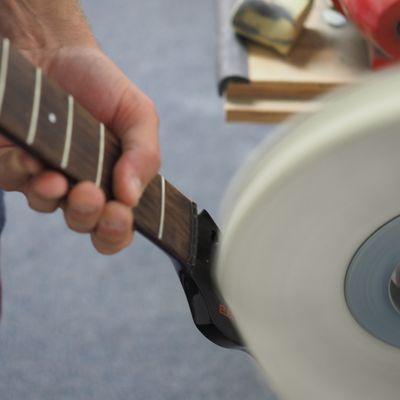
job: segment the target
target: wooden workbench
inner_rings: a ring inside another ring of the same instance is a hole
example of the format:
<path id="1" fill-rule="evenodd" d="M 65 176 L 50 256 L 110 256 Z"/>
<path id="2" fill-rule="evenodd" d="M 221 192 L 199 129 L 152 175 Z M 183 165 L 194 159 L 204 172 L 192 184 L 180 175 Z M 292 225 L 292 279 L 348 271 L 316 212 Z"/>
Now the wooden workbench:
<path id="1" fill-rule="evenodd" d="M 225 65 L 221 55 L 228 54 L 230 50 L 220 50 L 220 90 L 224 98 L 225 115 L 228 121 L 265 122 L 279 122 L 296 113 L 312 112 L 320 107 L 319 96 L 339 86 L 352 84 L 369 71 L 367 50 L 363 39 L 356 29 L 349 24 L 336 28 L 329 25 L 322 16 L 327 7 L 325 0 L 317 0 L 309 17 L 306 22 L 305 29 L 297 45 L 290 55 L 286 58 L 256 44 L 240 44 L 232 33 L 229 41 L 225 41 L 225 45 L 240 46 L 240 51 L 234 49 L 234 54 L 239 55 L 242 59 L 233 64 L 240 67 L 233 72 Z M 222 0 L 226 2 L 225 13 L 228 8 L 227 3 L 232 0 Z M 228 71 L 232 76 L 224 76 L 224 71 Z M 229 27 L 225 26 L 224 31 L 227 36 Z M 224 41 L 220 40 L 219 46 L 224 45 Z M 228 62 L 232 64 L 232 58 Z"/>

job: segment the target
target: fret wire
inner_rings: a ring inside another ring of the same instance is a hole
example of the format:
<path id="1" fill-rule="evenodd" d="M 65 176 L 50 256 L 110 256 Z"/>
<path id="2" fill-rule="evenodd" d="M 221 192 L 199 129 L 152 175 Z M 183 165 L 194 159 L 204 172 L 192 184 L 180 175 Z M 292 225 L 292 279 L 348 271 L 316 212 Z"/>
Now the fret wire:
<path id="1" fill-rule="evenodd" d="M 165 197 L 166 187 L 165 180 L 164 176 L 161 176 L 161 203 L 160 222 L 159 226 L 158 239 L 162 241 L 164 231 L 165 215 L 165 203 L 166 195 Z"/>
<path id="2" fill-rule="evenodd" d="M 68 97 L 68 109 L 67 124 L 66 131 L 65 142 L 62 161 L 61 166 L 62 169 L 66 169 L 68 165 L 69 161 L 70 152 L 73 127 L 74 111 L 74 99 L 70 94 Z"/>
<path id="3" fill-rule="evenodd" d="M 5 38 L 4 40 L 3 38 L 2 49 L 1 65 L 0 80 L 0 115 L 1 113 L 3 103 L 6 85 L 8 69 L 9 59 L 10 42 L 9 39 Z"/>
<path id="4" fill-rule="evenodd" d="M 42 71 L 40 68 L 36 68 L 34 94 L 32 111 L 30 125 L 27 140 L 27 144 L 32 145 L 35 140 L 37 129 L 38 121 L 40 106 L 41 93 L 42 83 Z"/>
<path id="5" fill-rule="evenodd" d="M 105 129 L 104 124 L 100 123 L 99 147 L 98 167 L 97 169 L 96 180 L 96 184 L 99 188 L 101 185 L 101 183 L 103 171 L 104 158 L 105 144 Z"/>

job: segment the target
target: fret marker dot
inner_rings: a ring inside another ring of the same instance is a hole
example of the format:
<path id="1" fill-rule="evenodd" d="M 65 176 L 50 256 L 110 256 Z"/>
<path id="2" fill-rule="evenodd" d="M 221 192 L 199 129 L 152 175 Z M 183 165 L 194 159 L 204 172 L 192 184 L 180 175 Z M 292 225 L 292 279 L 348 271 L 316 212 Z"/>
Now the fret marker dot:
<path id="1" fill-rule="evenodd" d="M 49 113 L 48 118 L 49 122 L 53 124 L 55 124 L 57 121 L 57 116 L 53 113 Z"/>

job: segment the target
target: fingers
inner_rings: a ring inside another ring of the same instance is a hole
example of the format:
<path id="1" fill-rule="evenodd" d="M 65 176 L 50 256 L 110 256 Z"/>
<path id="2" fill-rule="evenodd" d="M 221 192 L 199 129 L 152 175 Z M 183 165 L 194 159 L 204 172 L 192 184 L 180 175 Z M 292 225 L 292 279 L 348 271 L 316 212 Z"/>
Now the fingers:
<path id="1" fill-rule="evenodd" d="M 20 149 L 12 145 L 0 148 L 0 171 L 4 171 L 0 176 L 0 188 L 9 191 L 19 191 L 24 193 L 31 208 L 39 212 L 49 213 L 55 211 L 59 204 L 60 199 L 66 194 L 68 187 L 66 180 L 63 176 L 54 172 L 44 171 L 42 164 Z"/>
<path id="2" fill-rule="evenodd" d="M 105 206 L 96 229 L 91 236 L 92 242 L 97 251 L 106 255 L 110 255 L 118 252 L 127 247 L 132 242 L 133 236 L 133 214 L 130 208 L 116 201 L 111 201 Z"/>
<path id="3" fill-rule="evenodd" d="M 136 206 L 146 186 L 156 175 L 160 167 L 160 153 L 158 137 L 159 120 L 154 106 L 150 100 L 143 94 L 137 94 L 132 88 L 132 93 L 126 94 L 123 98 L 119 111 L 123 115 L 129 112 L 129 118 L 121 120 L 126 122 L 126 127 L 120 131 L 119 135 L 122 143 L 123 154 L 115 166 L 113 178 L 114 185 L 113 190 L 116 198 L 123 203 L 131 207 Z"/>
<path id="4" fill-rule="evenodd" d="M 42 169 L 42 165 L 37 161 L 24 152 L 24 151 L 13 146 L 8 146 L 6 147 L 0 148 L 0 172 L 0 188 L 7 191 L 14 191 L 21 190 L 24 185 L 29 181 L 32 176 L 39 173 Z"/>
<path id="5" fill-rule="evenodd" d="M 23 187 L 21 191 L 25 194 L 29 205 L 34 211 L 45 213 L 50 213 L 55 211 L 59 207 L 61 200 L 66 194 L 68 190 L 68 183 L 65 177 L 58 173 L 51 171 L 43 171 L 35 176 L 30 178 Z"/>
<path id="6" fill-rule="evenodd" d="M 31 190 L 38 196 L 45 200 L 59 200 L 67 194 L 68 188 L 68 183 L 66 178 L 62 175 L 58 173 L 53 171 L 46 170 L 31 179 L 30 186 Z"/>
<path id="7" fill-rule="evenodd" d="M 118 252 L 126 247 L 132 242 L 133 234 L 133 214 L 130 208 L 116 201 L 105 202 L 105 198 L 104 193 L 91 182 L 84 182 L 77 185 L 71 190 L 65 203 L 64 212 L 66 222 L 69 228 L 80 233 L 91 233 L 92 242 L 97 251 L 103 254 L 110 255 Z"/>
<path id="8" fill-rule="evenodd" d="M 104 208 L 105 202 L 105 197 L 103 192 L 97 188 L 95 184 L 90 182 L 84 182 L 75 186 L 70 192 L 67 199 L 64 210 L 64 214 L 68 227 L 73 230 L 80 233 L 88 233 L 93 231 L 97 225 Z"/>
<path id="9" fill-rule="evenodd" d="M 68 181 L 59 174 L 44 170 L 43 166 L 22 152 L 10 151 L 0 146 L 0 187 L 9 190 L 19 190 L 24 192 L 31 207 L 37 211 L 50 212 L 60 205 L 60 201 L 65 199 L 64 213 L 67 225 L 74 231 L 91 233 L 92 242 L 98 251 L 104 254 L 112 254 L 126 247 L 132 240 L 133 215 L 132 208 L 136 206 L 146 186 L 157 173 L 160 167 L 160 153 L 158 137 L 159 120 L 153 103 L 135 86 L 126 77 L 104 54 L 96 50 L 66 48 L 59 51 L 48 65 L 48 72 L 57 80 L 86 108 L 99 120 L 103 122 L 122 141 L 122 154 L 113 171 L 113 192 L 116 201 L 106 203 L 103 192 L 87 182 L 79 184 L 68 193 Z"/>
<path id="10" fill-rule="evenodd" d="M 133 207 L 137 205 L 139 198 L 145 187 L 156 174 L 160 166 L 160 154 L 158 138 L 158 131 L 159 121 L 154 105 L 149 98 L 134 85 L 110 59 L 96 49 L 73 49 L 67 48 L 60 51 L 49 67 L 48 72 L 57 80 L 96 118 L 104 123 L 122 142 L 123 155 L 115 167 L 113 178 L 113 189 L 115 198 L 124 204 Z M 64 78 L 69 75 L 71 79 Z"/>
<path id="11" fill-rule="evenodd" d="M 32 191 L 26 191 L 24 193 L 27 199 L 30 208 L 38 212 L 43 213 L 51 213 L 55 211 L 59 206 L 60 202 L 59 200 L 46 200 L 42 198 Z"/>

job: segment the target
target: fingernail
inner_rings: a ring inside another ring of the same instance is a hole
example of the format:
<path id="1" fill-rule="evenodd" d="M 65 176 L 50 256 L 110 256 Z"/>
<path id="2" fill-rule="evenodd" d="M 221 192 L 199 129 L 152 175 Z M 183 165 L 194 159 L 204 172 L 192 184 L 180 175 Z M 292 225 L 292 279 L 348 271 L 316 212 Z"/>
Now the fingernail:
<path id="1" fill-rule="evenodd" d="M 126 228 L 126 223 L 122 221 L 114 220 L 102 220 L 100 223 L 101 227 L 109 231 L 109 230 L 114 231 L 121 232 L 125 230 Z"/>

